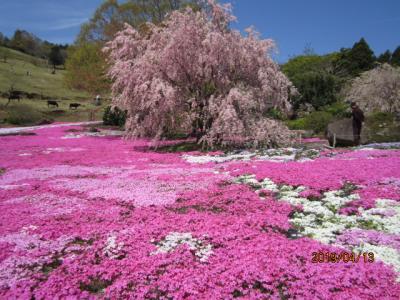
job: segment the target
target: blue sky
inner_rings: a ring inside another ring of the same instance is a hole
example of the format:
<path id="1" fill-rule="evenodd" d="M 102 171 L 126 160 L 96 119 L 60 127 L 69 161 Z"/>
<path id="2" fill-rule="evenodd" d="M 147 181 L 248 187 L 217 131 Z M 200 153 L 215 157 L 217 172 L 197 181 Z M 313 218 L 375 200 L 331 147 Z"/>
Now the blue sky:
<path id="1" fill-rule="evenodd" d="M 276 42 L 279 50 L 278 61 L 283 62 L 293 55 L 301 54 L 307 45 L 314 49 L 317 54 L 324 54 L 337 50 L 343 47 L 350 47 L 363 36 L 378 55 L 387 49 L 393 50 L 400 45 L 400 0 L 230 0 L 234 7 L 234 13 L 238 18 L 238 22 L 232 25 L 241 30 L 252 25 L 261 33 L 263 38 L 273 38 Z M 95 10 L 103 0 L 0 0 L 0 31 L 10 37 L 17 28 L 28 30 L 41 38 L 56 43 L 72 43 L 79 31 L 80 24 L 88 20 Z"/>

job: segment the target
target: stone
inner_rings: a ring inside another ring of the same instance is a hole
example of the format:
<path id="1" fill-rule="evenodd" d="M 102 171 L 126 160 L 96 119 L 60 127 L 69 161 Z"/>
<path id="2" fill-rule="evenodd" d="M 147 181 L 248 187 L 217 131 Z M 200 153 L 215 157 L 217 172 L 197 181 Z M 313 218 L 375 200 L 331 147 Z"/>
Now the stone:
<path id="1" fill-rule="evenodd" d="M 329 142 L 332 147 L 334 143 L 334 138 L 336 135 L 336 146 L 354 146 L 352 120 L 351 118 L 347 119 L 341 119 L 333 122 L 328 125 L 327 129 L 326 136 Z M 361 143 L 366 142 L 366 138 L 363 133 L 364 129 L 364 125 L 361 134 Z"/>
<path id="2" fill-rule="evenodd" d="M 388 126 L 383 126 L 375 125 L 373 121 L 369 120 L 367 116 L 362 128 L 361 135 L 361 144 L 375 143 L 394 142 L 400 141 L 400 123 L 396 122 L 385 124 Z M 326 133 L 326 136 L 329 141 L 330 145 L 333 146 L 334 135 L 336 134 L 336 146 L 345 146 L 354 146 L 353 137 L 352 125 L 352 121 L 351 117 L 346 119 L 341 119 L 333 122 L 328 125 Z"/>

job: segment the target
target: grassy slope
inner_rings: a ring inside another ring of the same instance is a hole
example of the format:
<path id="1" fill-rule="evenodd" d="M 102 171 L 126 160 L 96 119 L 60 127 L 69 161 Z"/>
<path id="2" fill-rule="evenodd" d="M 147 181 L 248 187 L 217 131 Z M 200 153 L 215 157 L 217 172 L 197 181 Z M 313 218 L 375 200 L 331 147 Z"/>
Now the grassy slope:
<path id="1" fill-rule="evenodd" d="M 55 74 L 51 74 L 52 67 L 47 65 L 46 61 L 8 48 L 0 47 L 0 94 L 8 91 L 13 83 L 14 89 L 30 93 L 34 93 L 52 98 L 59 101 L 59 108 L 47 108 L 47 100 L 32 99 L 34 100 L 22 99 L 20 103 L 13 101 L 6 107 L 7 99 L 0 98 L 0 124 L 6 116 L 10 110 L 18 110 L 19 105 L 26 105 L 19 108 L 23 109 L 28 106 L 33 110 L 40 113 L 45 118 L 60 122 L 79 121 L 87 121 L 89 118 L 90 111 L 95 110 L 95 120 L 101 120 L 103 109 L 107 103 L 103 101 L 102 107 L 94 106 L 91 100 L 92 97 L 86 93 L 69 89 L 64 85 L 63 78 L 64 70 L 57 70 Z M 69 104 L 73 102 L 80 103 L 84 105 L 75 111 L 69 109 Z M 4 62 L 4 52 L 8 59 Z M 27 71 L 31 72 L 31 76 L 26 75 Z M 3 123 L 0 126 L 8 126 Z"/>
<path id="2" fill-rule="evenodd" d="M 52 69 L 45 60 L 39 59 L 11 49 L 0 47 L 0 92 L 7 92 L 13 83 L 15 90 L 20 90 L 25 92 L 41 94 L 54 98 L 63 99 L 61 98 L 76 99 L 87 99 L 89 95 L 81 92 L 72 90 L 64 86 L 63 78 L 64 70 L 57 70 L 56 74 L 51 74 Z M 4 62 L 3 55 L 5 51 L 8 57 L 6 63 Z M 30 71 L 31 76 L 26 75 L 27 71 Z"/>

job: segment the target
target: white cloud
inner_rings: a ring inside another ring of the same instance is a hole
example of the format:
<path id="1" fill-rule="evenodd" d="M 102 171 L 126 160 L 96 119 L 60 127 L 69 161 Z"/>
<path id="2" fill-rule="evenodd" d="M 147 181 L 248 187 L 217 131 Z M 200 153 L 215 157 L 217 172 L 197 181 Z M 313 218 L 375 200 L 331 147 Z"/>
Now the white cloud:
<path id="1" fill-rule="evenodd" d="M 71 28 L 78 27 L 82 25 L 82 23 L 86 22 L 88 19 L 87 17 L 81 18 L 83 17 L 79 18 L 69 18 L 58 20 L 56 21 L 54 25 L 51 25 L 46 29 L 51 30 L 62 30 Z"/>

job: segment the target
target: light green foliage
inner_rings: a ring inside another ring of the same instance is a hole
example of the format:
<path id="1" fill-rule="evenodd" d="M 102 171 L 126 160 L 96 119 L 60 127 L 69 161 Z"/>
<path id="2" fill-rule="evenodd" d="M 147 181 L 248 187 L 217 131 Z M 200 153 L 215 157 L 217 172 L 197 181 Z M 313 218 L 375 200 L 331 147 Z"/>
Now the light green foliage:
<path id="1" fill-rule="evenodd" d="M 289 128 L 293 130 L 312 130 L 316 133 L 324 133 L 329 123 L 333 120 L 334 116 L 330 113 L 325 111 L 315 111 L 306 116 L 306 117 L 288 121 L 286 122 Z"/>
<path id="2" fill-rule="evenodd" d="M 303 74 L 310 72 L 316 72 L 321 71 L 325 69 L 329 70 L 332 69 L 331 64 L 333 60 L 337 58 L 337 54 L 333 53 L 328 55 L 323 56 L 313 55 L 303 55 L 295 57 L 291 59 L 284 65 L 282 67 L 283 72 L 292 80 L 297 80 L 301 78 Z"/>
<path id="3" fill-rule="evenodd" d="M 333 119 L 333 115 L 328 112 L 320 111 L 315 111 L 306 117 L 305 125 L 307 129 L 313 130 L 316 133 L 324 133 L 328 125 L 332 120 Z"/>
<path id="4" fill-rule="evenodd" d="M 124 28 L 125 22 L 136 28 L 146 30 L 145 22 L 151 22 L 155 24 L 161 23 L 164 19 L 166 14 L 174 10 L 183 8 L 187 6 L 197 7 L 197 1 L 187 0 L 177 0 L 173 1 L 165 0 L 131 0 L 123 2 L 115 0 L 106 0 L 95 12 L 91 19 L 86 23 L 82 25 L 74 47 L 70 47 L 68 51 L 68 57 L 66 63 L 67 72 L 66 77 L 66 82 L 68 86 L 94 94 L 108 92 L 109 88 L 109 83 L 105 76 L 107 66 L 105 56 L 101 50 L 105 43 L 113 39 L 116 33 Z"/>
<path id="5" fill-rule="evenodd" d="M 332 64 L 337 58 L 337 54 L 333 53 L 333 54 L 323 56 L 313 55 L 305 55 L 296 57 L 292 59 L 282 67 L 283 72 L 286 74 L 299 91 L 299 95 L 291 100 L 295 109 L 298 109 L 302 103 L 310 103 L 314 108 L 318 109 L 323 106 L 337 101 L 337 93 L 340 88 L 340 80 L 333 73 L 333 68 Z"/>
<path id="6" fill-rule="evenodd" d="M 109 88 L 109 82 L 106 76 L 106 64 L 104 56 L 101 50 L 101 44 L 87 43 L 79 46 L 71 46 L 68 50 L 68 58 L 66 62 L 66 68 L 65 81 L 67 86 L 80 90 L 86 91 L 93 95 L 100 93 L 108 92 Z"/>
<path id="7" fill-rule="evenodd" d="M 297 118 L 299 119 L 292 120 L 288 120 L 286 123 L 286 125 L 290 128 L 288 129 L 295 130 L 303 130 L 307 129 L 306 126 L 306 119 L 304 118 Z"/>
<path id="8" fill-rule="evenodd" d="M 334 117 L 339 118 L 350 118 L 351 116 L 351 112 L 348 104 L 347 103 L 339 101 L 323 107 L 321 111 L 325 111 L 333 115 Z"/>
<path id="9" fill-rule="evenodd" d="M 195 8 L 199 6 L 196 1 L 188 0 L 129 0 L 124 2 L 115 0 L 106 0 L 95 12 L 91 19 L 81 27 L 81 30 L 77 39 L 77 44 L 80 45 L 86 43 L 98 42 L 103 43 L 111 40 L 117 32 L 123 28 L 125 22 L 136 28 L 138 28 L 146 22 L 151 22 L 155 24 L 161 23 L 168 12 L 190 6 Z"/>

